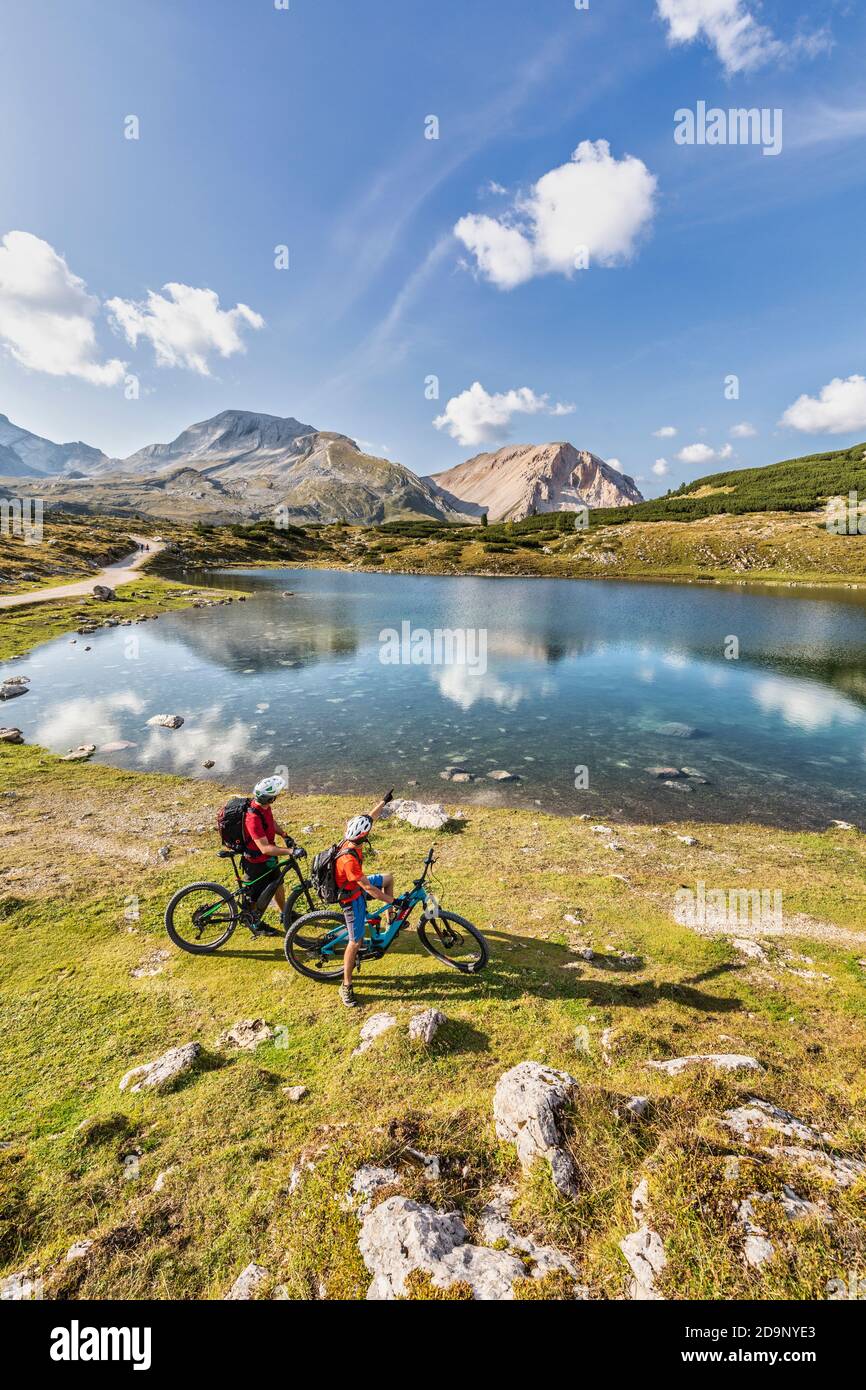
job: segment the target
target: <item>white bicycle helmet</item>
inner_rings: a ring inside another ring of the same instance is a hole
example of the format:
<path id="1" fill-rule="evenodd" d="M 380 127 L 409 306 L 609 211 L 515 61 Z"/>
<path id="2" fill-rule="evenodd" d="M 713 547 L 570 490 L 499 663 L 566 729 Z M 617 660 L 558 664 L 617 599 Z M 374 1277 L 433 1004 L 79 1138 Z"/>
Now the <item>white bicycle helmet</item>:
<path id="1" fill-rule="evenodd" d="M 351 819 L 346 826 L 346 833 L 345 838 L 348 840 L 354 840 L 369 834 L 373 823 L 370 817 L 366 814 L 362 814 Z"/>
<path id="2" fill-rule="evenodd" d="M 254 799 L 262 804 L 273 800 L 286 789 L 287 783 L 283 777 L 276 775 L 262 780 L 255 785 L 253 792 Z"/>

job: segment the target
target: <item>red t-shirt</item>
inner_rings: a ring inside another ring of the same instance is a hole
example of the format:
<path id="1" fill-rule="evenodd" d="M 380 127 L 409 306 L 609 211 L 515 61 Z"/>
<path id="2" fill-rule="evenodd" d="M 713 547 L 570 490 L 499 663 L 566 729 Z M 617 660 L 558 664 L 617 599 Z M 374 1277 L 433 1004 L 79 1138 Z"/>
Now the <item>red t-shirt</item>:
<path id="1" fill-rule="evenodd" d="M 363 891 L 358 885 L 358 881 L 364 876 L 363 863 L 363 847 L 359 844 L 347 844 L 342 848 L 335 861 L 334 868 L 335 882 L 341 893 L 341 901 L 352 902 L 362 895 Z"/>
<path id="2" fill-rule="evenodd" d="M 270 856 L 262 853 L 254 843 L 255 839 L 265 839 L 271 844 L 275 843 L 276 830 L 273 809 L 253 801 L 246 813 L 244 819 L 245 858 L 252 863 L 265 863 Z"/>

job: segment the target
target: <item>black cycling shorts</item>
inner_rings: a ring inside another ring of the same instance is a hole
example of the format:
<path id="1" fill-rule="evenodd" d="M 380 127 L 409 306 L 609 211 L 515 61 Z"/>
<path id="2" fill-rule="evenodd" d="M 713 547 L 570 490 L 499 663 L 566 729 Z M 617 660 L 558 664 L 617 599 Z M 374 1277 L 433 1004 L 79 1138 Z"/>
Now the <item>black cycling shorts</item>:
<path id="1" fill-rule="evenodd" d="M 253 899 L 258 899 L 265 890 L 280 881 L 279 865 L 276 857 L 272 857 L 266 861 L 258 863 L 253 863 L 244 858 L 242 862 L 243 875 L 245 882 L 249 880 L 250 886 L 245 888 L 247 895 Z"/>

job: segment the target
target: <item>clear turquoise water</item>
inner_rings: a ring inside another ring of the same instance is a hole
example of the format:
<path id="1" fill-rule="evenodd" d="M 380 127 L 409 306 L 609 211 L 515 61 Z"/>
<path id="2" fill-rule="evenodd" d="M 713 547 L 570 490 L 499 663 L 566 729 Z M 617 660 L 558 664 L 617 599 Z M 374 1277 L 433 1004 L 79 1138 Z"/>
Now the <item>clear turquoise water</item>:
<path id="1" fill-rule="evenodd" d="M 276 766 L 287 766 L 294 790 L 358 792 L 360 809 L 374 792 L 394 785 L 405 795 L 454 803 L 533 806 L 596 818 L 755 820 L 817 828 L 835 817 L 861 823 L 866 762 L 866 600 L 854 591 L 725 588 L 603 582 L 441 578 L 292 570 L 239 572 L 226 581 L 258 591 L 249 603 L 169 615 L 154 623 L 52 642 L 2 672 L 31 676 L 31 692 L 3 708 L 30 740 L 62 752 L 80 743 L 132 742 L 134 747 L 96 757 L 119 766 L 177 772 L 247 786 Z M 405 621 L 418 628 L 486 629 L 488 656 L 484 675 L 458 666 L 382 665 L 380 633 Z M 147 728 L 150 715 L 178 712 L 186 721 L 178 732 Z M 698 772 L 669 787 L 647 770 L 658 765 Z M 477 776 L 471 784 L 449 785 L 438 774 L 456 763 Z M 520 782 L 496 784 L 485 775 L 496 768 L 519 774 Z M 724 659 L 726 639 L 739 638 L 739 660 Z M 588 788 L 575 788 L 575 768 L 587 768 Z M 673 721 L 695 732 L 683 738 L 664 728 Z M 128 654 L 130 634 L 138 640 L 137 656 Z"/>

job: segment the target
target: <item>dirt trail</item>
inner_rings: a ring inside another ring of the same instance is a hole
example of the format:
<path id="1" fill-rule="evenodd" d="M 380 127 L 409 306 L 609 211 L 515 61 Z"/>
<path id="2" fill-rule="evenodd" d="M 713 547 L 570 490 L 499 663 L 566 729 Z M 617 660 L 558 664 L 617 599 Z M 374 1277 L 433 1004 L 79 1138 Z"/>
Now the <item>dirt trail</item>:
<path id="1" fill-rule="evenodd" d="M 81 580 L 58 586 L 0 597 L 0 609 L 65 598 L 89 595 L 96 584 L 103 584 L 113 588 L 133 580 L 142 566 L 165 548 L 165 543 L 156 539 L 132 535 L 132 539 L 151 548 L 147 551 L 137 551 L 117 561 L 100 572 Z"/>

